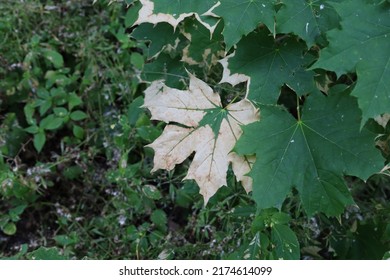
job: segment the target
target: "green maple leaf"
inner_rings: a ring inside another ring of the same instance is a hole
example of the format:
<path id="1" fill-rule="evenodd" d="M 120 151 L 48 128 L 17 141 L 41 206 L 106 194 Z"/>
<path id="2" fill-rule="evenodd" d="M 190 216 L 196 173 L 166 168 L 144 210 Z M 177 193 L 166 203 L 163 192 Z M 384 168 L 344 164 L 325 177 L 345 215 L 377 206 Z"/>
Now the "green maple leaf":
<path id="1" fill-rule="evenodd" d="M 264 23 L 270 30 L 273 30 L 275 9 L 274 8 L 273 1 L 265 0 L 224 0 L 220 1 L 220 5 L 213 9 L 213 13 L 223 18 L 225 26 L 223 32 L 226 45 L 226 49 L 229 49 L 241 39 L 241 37 L 248 34 L 255 29 L 260 23 Z"/>
<path id="2" fill-rule="evenodd" d="M 280 206 L 293 186 L 298 190 L 305 209 L 309 216 L 320 211 L 330 216 L 339 215 L 343 210 L 345 205 L 353 204 L 353 200 L 343 178 L 344 174 L 360 177 L 365 180 L 374 173 L 380 171 L 383 166 L 383 160 L 378 150 L 374 146 L 374 139 L 376 135 L 364 128 L 360 131 L 359 125 L 361 117 L 355 98 L 351 97 L 346 93 L 338 93 L 326 97 L 321 95 L 308 97 L 302 112 L 302 117 L 299 121 L 287 112 L 277 107 L 271 106 L 261 109 L 261 121 L 245 126 L 243 133 L 236 146 L 236 151 L 240 154 L 256 154 L 257 159 L 249 175 L 254 179 L 253 196 L 259 208 Z"/>
<path id="3" fill-rule="evenodd" d="M 187 77 L 182 75 L 186 70 L 185 64 L 181 61 L 179 57 L 172 57 L 168 54 L 162 52 L 154 61 L 145 65 L 143 70 L 141 74 L 141 80 L 145 82 L 152 82 L 158 80 L 165 80 L 167 85 L 176 88 L 184 88 L 186 84 Z"/>
<path id="4" fill-rule="evenodd" d="M 228 59 L 227 65 L 224 65 L 230 72 L 243 74 L 250 78 L 248 98 L 254 101 L 265 104 L 276 104 L 280 93 L 280 88 L 285 84 L 295 91 L 299 96 L 315 90 L 314 79 L 314 72 L 306 70 L 305 66 L 312 62 L 314 57 L 308 53 L 305 54 L 305 45 L 294 38 L 288 38 L 279 42 L 275 41 L 265 29 L 258 32 L 252 32 L 241 40 L 237 45 L 237 49 L 234 56 Z M 221 82 L 229 82 L 233 84 L 236 79 L 232 79 L 225 74 Z"/>
<path id="5" fill-rule="evenodd" d="M 154 56 L 161 52 L 162 50 L 168 46 L 175 46 L 175 41 L 179 36 L 178 31 L 175 32 L 173 27 L 170 24 L 162 22 L 164 23 L 159 23 L 155 25 L 150 23 L 145 23 L 138 26 L 131 34 L 132 37 L 139 41 L 149 41 L 150 43 L 148 47 L 148 56 L 149 58 Z M 164 36 L 161 35 L 164 34 Z"/>
<path id="6" fill-rule="evenodd" d="M 306 41 L 309 48 L 314 45 L 317 38 L 319 36 L 325 32 L 338 26 L 339 17 L 334 8 L 325 1 L 321 0 L 309 0 L 311 1 L 303 0 L 291 0 L 285 2 L 278 12 L 276 18 L 276 31 L 279 33 L 293 33 L 299 36 Z"/>
<path id="7" fill-rule="evenodd" d="M 333 5 L 343 20 L 341 22 L 341 29 L 332 30 L 327 33 L 327 37 L 330 43 L 328 47 L 321 51 L 319 60 L 311 68 L 320 68 L 335 71 L 338 76 L 345 73 L 356 71 L 358 78 L 356 86 L 351 95 L 358 97 L 359 106 L 362 110 L 363 114 L 362 124 L 364 124 L 368 119 L 390 111 L 390 87 L 389 83 L 390 77 L 390 7 L 389 3 L 385 2 L 380 5 L 367 4 L 364 0 L 351 0 L 333 4 Z"/>

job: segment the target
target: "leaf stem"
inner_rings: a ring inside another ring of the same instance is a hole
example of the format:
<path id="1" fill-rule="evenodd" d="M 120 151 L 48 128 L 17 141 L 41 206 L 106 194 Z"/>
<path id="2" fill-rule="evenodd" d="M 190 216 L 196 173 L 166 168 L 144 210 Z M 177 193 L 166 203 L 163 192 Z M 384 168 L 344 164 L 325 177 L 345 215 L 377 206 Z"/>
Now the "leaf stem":
<path id="1" fill-rule="evenodd" d="M 300 109 L 300 102 L 298 94 L 296 97 L 296 101 L 297 105 L 296 103 L 297 108 L 296 106 L 297 112 L 297 117 L 299 122 L 301 120 Z"/>

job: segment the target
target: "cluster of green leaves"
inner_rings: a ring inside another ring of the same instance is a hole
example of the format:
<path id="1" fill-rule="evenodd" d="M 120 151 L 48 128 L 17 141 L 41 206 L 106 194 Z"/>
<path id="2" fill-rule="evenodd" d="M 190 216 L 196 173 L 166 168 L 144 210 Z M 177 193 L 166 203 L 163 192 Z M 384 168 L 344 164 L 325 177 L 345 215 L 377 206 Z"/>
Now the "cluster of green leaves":
<path id="1" fill-rule="evenodd" d="M 273 207 L 291 213 L 291 204 L 299 209 L 302 215 L 323 217 L 339 217 L 360 201 L 349 185 L 348 178 L 359 178 L 365 182 L 375 174 L 388 175 L 389 153 L 388 115 L 390 111 L 390 92 L 388 84 L 390 77 L 390 1 L 376 0 L 317 1 L 312 0 L 276 1 L 272 0 L 210 1 L 159 1 L 144 0 L 132 2 L 131 9 L 141 11 L 130 36 L 149 45 L 143 50 L 149 60 L 140 73 L 140 80 L 147 83 L 162 79 L 167 86 L 182 89 L 188 88 L 187 70 L 211 85 L 222 96 L 224 105 L 244 96 L 260 109 L 260 121 L 244 126 L 242 135 L 233 150 L 241 155 L 256 155 L 256 161 L 249 175 L 253 180 L 252 197 L 256 203 L 255 234 L 247 249 L 257 250 L 256 256 L 262 258 L 298 258 L 300 249 L 296 236 L 286 225 L 296 226 L 282 213 L 274 213 Z M 388 226 L 383 226 L 379 240 L 389 248 Z M 340 258 L 353 256 L 337 252 Z M 212 126 L 205 120 L 201 124 Z M 267 248 L 273 248 L 268 254 Z M 385 224 L 390 222 L 386 217 Z"/>
<path id="2" fill-rule="evenodd" d="M 154 126 L 139 107 L 140 97 L 139 84 L 134 74 L 143 64 L 144 58 L 137 50 L 138 44 L 123 33 L 126 26 L 126 10 L 119 6 L 112 6 L 107 10 L 108 1 L 102 1 L 94 5 L 77 1 L 31 1 L 27 3 L 9 1 L 1 5 L 0 34 L 1 38 L 0 95 L 0 256 L 8 256 L 21 247 L 18 258 L 34 258 L 28 251 L 33 251 L 38 246 L 57 246 L 57 250 L 67 257 L 118 258 L 121 253 L 112 248 L 127 245 L 128 238 L 119 246 L 113 241 L 115 233 L 125 235 L 122 223 L 118 222 L 120 213 L 129 208 L 129 202 L 124 203 L 123 189 L 114 190 L 117 183 L 114 179 L 126 174 L 121 180 L 134 182 L 127 189 L 136 188 L 140 193 L 137 201 L 145 201 L 141 187 L 148 182 L 142 179 L 141 171 L 130 173 L 134 168 L 142 170 L 140 165 L 149 172 L 148 165 L 143 165 L 143 146 L 159 134 L 160 129 Z M 99 238 L 106 242 L 96 245 L 96 250 L 89 250 Z M 149 216 L 139 204 L 140 215 Z M 103 213 L 108 209 L 112 211 L 107 218 Z M 106 186 L 111 186 L 112 193 L 108 192 Z M 122 204 L 117 202 L 117 196 L 121 197 Z M 120 166 L 120 173 L 112 172 Z"/>
<path id="3" fill-rule="evenodd" d="M 237 187 L 222 190 L 205 209 L 198 188 L 192 181 L 182 185 L 183 169 L 151 175 L 153 153 L 143 147 L 161 135 L 162 124 L 151 121 L 144 109 L 140 108 L 143 103 L 142 91 L 145 85 L 140 84 L 137 76 L 148 56 L 145 44 L 130 38 L 131 26 L 136 21 L 137 9 L 120 5 L 109 5 L 108 1 L 98 1 L 94 4 L 77 1 L 33 1 L 25 2 L 10 1 L 0 7 L 1 66 L 0 73 L 0 259 L 202 259 L 234 258 L 238 244 L 247 244 L 251 234 L 251 223 L 255 209 L 252 201 L 234 181 L 232 175 L 230 184 Z"/>

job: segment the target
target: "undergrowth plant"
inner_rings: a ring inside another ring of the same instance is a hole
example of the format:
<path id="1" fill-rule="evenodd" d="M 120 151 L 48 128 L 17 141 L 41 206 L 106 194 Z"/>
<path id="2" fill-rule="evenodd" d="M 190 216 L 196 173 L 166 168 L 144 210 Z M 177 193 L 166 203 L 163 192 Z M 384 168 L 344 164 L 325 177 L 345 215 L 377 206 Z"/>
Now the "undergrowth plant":
<path id="1" fill-rule="evenodd" d="M 139 74 L 140 80 L 149 84 L 145 92 L 144 107 L 151 111 L 151 119 L 163 121 L 166 125 L 161 136 L 148 146 L 154 150 L 154 171 L 161 169 L 171 170 L 188 158 L 192 160 L 184 180 L 196 180 L 205 204 L 224 186 L 229 186 L 226 179 L 234 175 L 256 203 L 252 240 L 242 248 L 241 258 L 277 258 L 294 259 L 300 257 L 300 247 L 295 232 L 290 228 L 292 211 L 306 214 L 308 219 L 316 215 L 340 218 L 346 209 L 357 206 L 347 180 L 367 180 L 374 175 L 388 176 L 389 147 L 390 79 L 390 1 L 378 0 L 347 0 L 343 1 L 311 0 L 278 1 L 268 0 L 252 0 L 164 1 L 141 0 L 130 3 L 132 9 L 139 12 L 130 36 L 149 45 L 143 51 L 148 60 Z M 388 217 L 383 224 L 380 238 L 388 243 Z"/>
<path id="2" fill-rule="evenodd" d="M 140 100 L 137 80 L 134 73 L 143 65 L 143 56 L 136 51 L 137 43 L 124 35 L 126 10 L 119 6 L 108 6 L 108 0 L 98 3 L 74 1 L 15 1 L 3 1 L 0 7 L 0 113 L 0 258 L 9 257 L 19 251 L 13 258 L 101 258 L 139 257 L 153 245 L 161 243 L 163 233 L 148 234 L 149 229 L 153 227 L 150 216 L 155 223 L 164 223 L 164 215 L 159 212 L 154 214 L 153 192 L 145 194 L 140 189 L 151 179 L 141 174 L 150 172 L 141 162 L 143 145 L 153 140 L 160 129 L 152 125 L 138 105 Z M 143 227 L 133 228 L 139 222 L 129 224 L 129 220 L 138 220 Z M 116 242 L 117 237 L 123 241 Z"/>

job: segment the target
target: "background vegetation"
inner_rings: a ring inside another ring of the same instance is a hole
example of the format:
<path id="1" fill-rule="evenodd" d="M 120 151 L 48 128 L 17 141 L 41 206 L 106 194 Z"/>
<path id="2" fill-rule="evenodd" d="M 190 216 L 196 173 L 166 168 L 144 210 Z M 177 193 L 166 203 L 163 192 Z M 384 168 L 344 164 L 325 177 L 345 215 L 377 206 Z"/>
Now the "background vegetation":
<path id="1" fill-rule="evenodd" d="M 28 1 L 6 0 L 0 4 L 0 258 L 33 259 L 232 259 L 253 258 L 272 259 L 278 256 L 268 229 L 275 224 L 292 228 L 297 235 L 301 254 L 291 254 L 289 258 L 318 259 L 382 259 L 390 248 L 390 177 L 374 176 L 367 183 L 351 177 L 347 178 L 350 189 L 357 204 L 338 217 L 328 218 L 321 214 L 309 219 L 301 209 L 296 194 L 292 193 L 282 207 L 286 215 L 273 208 L 258 214 L 253 201 L 230 174 L 228 186 L 221 189 L 205 207 L 195 182 L 182 181 L 185 168 L 151 174 L 153 151 L 143 147 L 161 135 L 163 124 L 149 121 L 148 112 L 142 109 L 144 84 L 137 78 L 147 59 L 147 42 L 137 41 L 129 36 L 138 11 L 122 3 L 108 5 L 108 1 L 98 1 L 94 5 L 88 1 L 69 0 L 65 1 L 36 0 Z M 215 68 L 214 75 L 220 75 L 220 69 Z"/>

